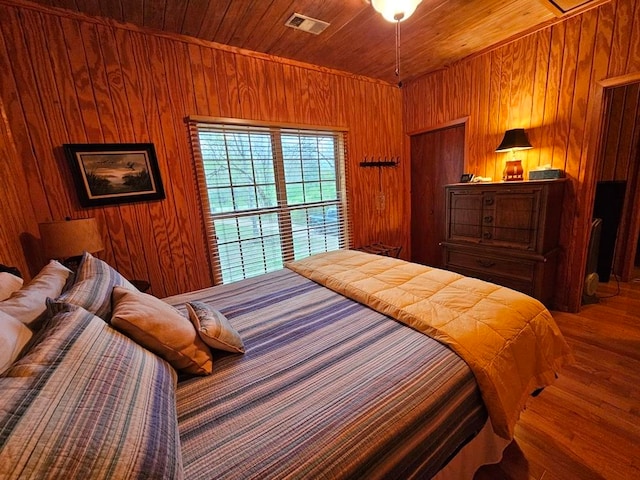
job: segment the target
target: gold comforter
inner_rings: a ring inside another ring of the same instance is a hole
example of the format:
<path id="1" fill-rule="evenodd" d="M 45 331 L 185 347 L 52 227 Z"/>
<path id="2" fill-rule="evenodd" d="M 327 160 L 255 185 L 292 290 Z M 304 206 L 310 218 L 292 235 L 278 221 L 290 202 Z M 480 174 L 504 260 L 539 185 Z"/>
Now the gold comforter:
<path id="1" fill-rule="evenodd" d="M 561 367 L 572 359 L 569 349 L 551 314 L 540 302 L 526 295 L 507 288 L 447 271 L 356 251 L 343 250 L 321 254 L 287 264 L 288 268 L 310 279 L 408 325 L 447 345 L 465 360 L 475 374 L 495 432 L 505 438 L 512 439 L 515 424 L 529 394 L 536 389 L 550 384 Z"/>

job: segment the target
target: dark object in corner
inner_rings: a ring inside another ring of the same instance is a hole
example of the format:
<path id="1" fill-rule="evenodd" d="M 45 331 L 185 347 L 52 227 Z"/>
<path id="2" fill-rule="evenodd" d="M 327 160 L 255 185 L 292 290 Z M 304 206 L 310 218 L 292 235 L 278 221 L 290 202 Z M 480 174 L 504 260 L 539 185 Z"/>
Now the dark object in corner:
<path id="1" fill-rule="evenodd" d="M 1 264 L 0 265 L 0 272 L 6 272 L 20 278 L 23 278 L 21 272 L 16 267 L 8 266 Z"/>
<path id="2" fill-rule="evenodd" d="M 593 218 L 602 218 L 602 227 L 600 241 L 600 247 L 597 266 L 597 272 L 600 282 L 609 282 L 612 269 L 618 229 L 620 223 L 626 188 L 626 181 L 604 181 L 597 183 L 594 204 Z"/>
<path id="3" fill-rule="evenodd" d="M 147 292 L 148 289 L 149 291 L 150 286 L 150 282 L 149 282 L 145 280 L 139 280 L 135 279 L 130 281 L 131 284 L 141 292 Z"/>
<path id="4" fill-rule="evenodd" d="M 531 394 L 532 397 L 536 397 L 544 390 L 544 386 L 533 391 Z M 557 379 L 557 374 L 556 377 Z"/>

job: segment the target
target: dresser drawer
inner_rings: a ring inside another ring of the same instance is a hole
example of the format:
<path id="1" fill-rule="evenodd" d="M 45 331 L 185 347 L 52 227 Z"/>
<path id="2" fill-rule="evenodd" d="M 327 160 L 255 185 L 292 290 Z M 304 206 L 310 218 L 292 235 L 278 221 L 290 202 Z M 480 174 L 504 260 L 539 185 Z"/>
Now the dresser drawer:
<path id="1" fill-rule="evenodd" d="M 453 266 L 447 266 L 448 269 L 466 276 L 475 278 L 513 289 L 532 296 L 536 297 L 535 287 L 533 282 L 505 276 L 494 273 Z"/>
<path id="2" fill-rule="evenodd" d="M 494 275 L 515 280 L 527 282 L 531 282 L 534 277 L 536 262 L 530 260 L 511 257 L 507 258 L 496 256 L 487 255 L 483 253 L 475 253 L 453 248 L 446 248 L 445 262 L 446 268 L 454 267 L 477 272 L 487 276 Z"/>

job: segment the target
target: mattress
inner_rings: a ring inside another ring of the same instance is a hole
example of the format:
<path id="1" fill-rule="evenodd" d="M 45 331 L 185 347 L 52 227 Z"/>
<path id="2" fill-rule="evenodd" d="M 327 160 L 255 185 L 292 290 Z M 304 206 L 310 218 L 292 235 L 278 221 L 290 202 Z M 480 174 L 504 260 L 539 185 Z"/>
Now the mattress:
<path id="1" fill-rule="evenodd" d="M 184 311 L 185 301 L 202 300 L 223 312 L 244 339 L 246 354 L 215 353 L 213 376 L 180 379 L 176 391 L 178 420 L 185 479 L 308 478 L 429 478 L 442 468 L 485 424 L 487 416 L 475 378 L 466 363 L 447 347 L 429 337 L 286 269 L 259 277 L 165 299 Z"/>

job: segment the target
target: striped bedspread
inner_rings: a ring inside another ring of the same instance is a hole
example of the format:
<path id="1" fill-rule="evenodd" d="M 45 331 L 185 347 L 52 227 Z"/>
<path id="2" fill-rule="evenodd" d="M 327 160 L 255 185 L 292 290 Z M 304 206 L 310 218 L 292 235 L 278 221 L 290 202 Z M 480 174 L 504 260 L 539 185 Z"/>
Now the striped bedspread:
<path id="1" fill-rule="evenodd" d="M 285 269 L 264 276 L 166 299 L 181 309 L 186 300 L 203 300 L 224 313 L 243 338 L 247 350 L 244 355 L 216 353 L 213 376 L 178 381 L 177 406 L 185 479 L 232 479 L 303 478 L 307 479 L 402 478 L 433 476 L 484 424 L 487 417 L 475 379 L 467 365 L 451 350 L 432 339 Z"/>
<path id="2" fill-rule="evenodd" d="M 62 311 L 52 319 L 36 345 L 0 378 L 0 479 L 92 479 L 182 479 L 181 455 L 175 409 L 175 373 L 168 364 L 114 330 L 101 319 L 79 308 L 71 307 L 71 311 Z"/>

